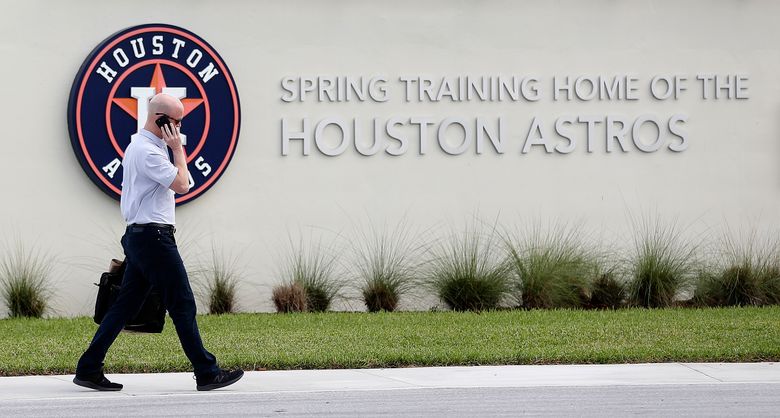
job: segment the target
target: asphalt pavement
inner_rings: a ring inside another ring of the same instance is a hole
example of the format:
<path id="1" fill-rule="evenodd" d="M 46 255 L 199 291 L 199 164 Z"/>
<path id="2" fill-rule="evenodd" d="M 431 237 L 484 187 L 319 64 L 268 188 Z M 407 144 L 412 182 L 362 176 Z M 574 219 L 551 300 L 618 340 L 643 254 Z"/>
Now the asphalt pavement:
<path id="1" fill-rule="evenodd" d="M 532 415 L 537 416 L 780 416 L 780 363 L 664 363 L 659 364 L 506 366 L 409 368 L 387 369 L 267 371 L 249 372 L 236 385 L 210 392 L 197 392 L 191 373 L 109 375 L 110 379 L 126 385 L 121 392 L 96 392 L 73 385 L 71 376 L 0 377 L 0 416 L 202 416 L 207 415 L 296 417 L 301 416 L 332 416 L 337 417 L 396 416 L 455 417 Z"/>

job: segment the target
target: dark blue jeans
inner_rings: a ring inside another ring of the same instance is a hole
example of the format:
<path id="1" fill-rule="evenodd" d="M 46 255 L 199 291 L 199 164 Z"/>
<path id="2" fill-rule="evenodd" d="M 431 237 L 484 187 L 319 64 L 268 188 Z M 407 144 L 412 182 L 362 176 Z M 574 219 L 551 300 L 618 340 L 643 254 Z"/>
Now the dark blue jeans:
<path id="1" fill-rule="evenodd" d="M 122 241 L 127 263 L 120 291 L 116 301 L 105 315 L 89 347 L 79 360 L 76 373 L 80 375 L 90 375 L 98 372 L 102 369 L 104 359 L 109 348 L 125 325 L 140 309 L 145 298 L 153 285 L 160 294 L 166 309 L 173 322 L 184 352 L 193 366 L 196 377 L 209 377 L 215 375 L 219 370 L 215 357 L 203 347 L 196 320 L 196 305 L 183 262 L 179 254 L 173 231 L 165 228 L 148 226 L 128 226 Z"/>

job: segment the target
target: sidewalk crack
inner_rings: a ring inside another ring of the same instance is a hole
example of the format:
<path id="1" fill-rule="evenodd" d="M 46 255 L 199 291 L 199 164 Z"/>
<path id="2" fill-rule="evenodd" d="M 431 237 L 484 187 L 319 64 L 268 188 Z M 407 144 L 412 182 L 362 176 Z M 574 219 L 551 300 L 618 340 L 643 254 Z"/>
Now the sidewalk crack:
<path id="1" fill-rule="evenodd" d="M 721 383 L 724 383 L 724 381 L 708 374 L 702 371 L 688 365 L 689 364 L 681 363 L 677 363 L 689 369 Z"/>
<path id="2" fill-rule="evenodd" d="M 366 370 L 360 370 L 359 373 L 367 374 L 373 377 L 378 378 L 384 379 L 408 385 L 412 388 L 426 388 L 430 386 L 416 384 L 412 382 L 406 381 L 402 379 L 389 376 L 385 376 L 380 374 L 376 374 Z"/>

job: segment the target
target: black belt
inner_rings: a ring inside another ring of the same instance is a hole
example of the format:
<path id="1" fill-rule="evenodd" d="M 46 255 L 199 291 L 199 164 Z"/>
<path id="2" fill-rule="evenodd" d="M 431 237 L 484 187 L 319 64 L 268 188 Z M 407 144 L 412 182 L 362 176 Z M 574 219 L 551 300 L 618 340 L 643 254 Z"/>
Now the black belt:
<path id="1" fill-rule="evenodd" d="M 128 225 L 128 229 L 132 229 L 133 232 L 140 232 L 147 228 L 151 228 L 164 230 L 168 232 L 174 233 L 176 230 L 173 225 L 157 223 L 152 223 L 138 224 L 134 223 Z"/>

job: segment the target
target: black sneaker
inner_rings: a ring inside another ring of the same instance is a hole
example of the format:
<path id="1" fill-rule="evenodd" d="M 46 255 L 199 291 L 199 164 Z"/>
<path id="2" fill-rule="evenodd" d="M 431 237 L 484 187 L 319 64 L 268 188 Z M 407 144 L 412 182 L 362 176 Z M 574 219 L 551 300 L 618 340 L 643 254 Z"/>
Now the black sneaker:
<path id="1" fill-rule="evenodd" d="M 207 391 L 228 386 L 238 381 L 244 374 L 243 370 L 238 369 L 234 370 L 228 370 L 222 369 L 217 375 L 210 378 L 196 378 L 197 388 L 198 391 Z"/>
<path id="2" fill-rule="evenodd" d="M 73 383 L 80 386 L 100 391 L 119 391 L 123 388 L 122 384 L 110 382 L 105 376 L 102 371 L 101 371 L 93 375 L 76 375 L 73 379 Z"/>

